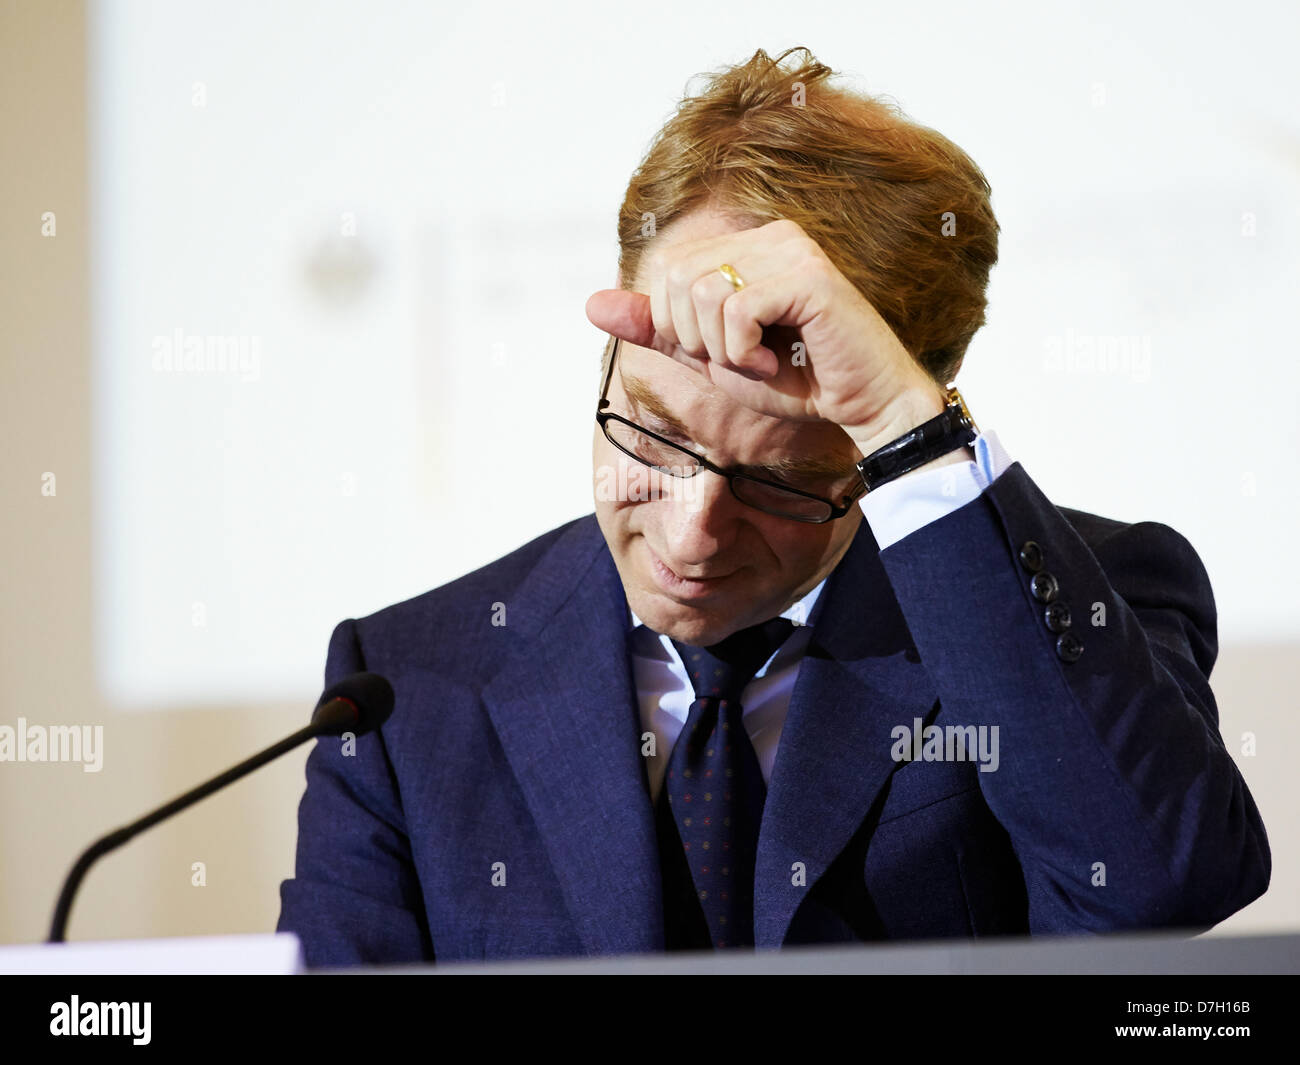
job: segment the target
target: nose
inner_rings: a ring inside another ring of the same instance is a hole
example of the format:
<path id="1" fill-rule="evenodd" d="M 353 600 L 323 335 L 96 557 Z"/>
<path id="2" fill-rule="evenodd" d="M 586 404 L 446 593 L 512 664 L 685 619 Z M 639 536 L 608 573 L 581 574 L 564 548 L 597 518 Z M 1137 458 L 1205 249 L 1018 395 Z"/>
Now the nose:
<path id="1" fill-rule="evenodd" d="M 733 544 L 747 508 L 733 495 L 725 478 L 710 471 L 702 471 L 692 478 L 678 479 L 672 497 L 661 497 L 657 505 L 663 508 L 661 528 L 670 561 L 685 565 L 706 567 L 717 555 L 727 553 Z"/>

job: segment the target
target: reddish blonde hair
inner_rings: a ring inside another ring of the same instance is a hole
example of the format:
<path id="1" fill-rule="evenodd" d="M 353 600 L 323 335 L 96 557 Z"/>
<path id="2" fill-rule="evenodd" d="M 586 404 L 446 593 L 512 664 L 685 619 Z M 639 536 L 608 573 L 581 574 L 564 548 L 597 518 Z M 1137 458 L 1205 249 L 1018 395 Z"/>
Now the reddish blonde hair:
<path id="1" fill-rule="evenodd" d="M 954 379 L 972 337 L 985 320 L 987 281 L 997 258 L 998 225 L 990 203 L 991 188 L 980 169 L 960 148 L 936 131 L 910 121 L 893 102 L 829 85 L 836 73 L 799 46 L 773 59 L 760 48 L 748 61 L 713 73 L 702 92 L 686 97 L 656 136 L 631 179 L 618 216 L 619 264 L 624 289 L 631 287 L 653 236 L 686 214 L 702 207 L 728 214 L 753 227 L 782 217 L 797 222 L 882 316 L 920 366 L 941 386 Z"/>

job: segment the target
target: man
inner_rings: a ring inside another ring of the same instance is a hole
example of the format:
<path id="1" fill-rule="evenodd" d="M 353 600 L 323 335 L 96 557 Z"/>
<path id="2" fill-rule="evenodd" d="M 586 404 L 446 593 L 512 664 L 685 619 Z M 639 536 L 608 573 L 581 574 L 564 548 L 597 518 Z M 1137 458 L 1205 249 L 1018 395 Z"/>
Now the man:
<path id="1" fill-rule="evenodd" d="M 608 335 L 594 441 L 595 510 L 456 582 L 334 630 L 326 682 L 369 668 L 393 681 L 398 709 L 381 731 L 348 744 L 323 739 L 309 758 L 295 878 L 283 884 L 280 929 L 299 933 L 310 965 L 760 947 L 805 943 L 1213 925 L 1265 891 L 1271 860 L 1259 812 L 1222 742 L 1208 677 L 1216 652 L 1215 609 L 1207 575 L 1188 541 L 1162 524 L 1128 524 L 1053 506 L 990 432 L 978 433 L 957 393 L 944 390 L 979 323 L 997 236 L 982 175 L 955 145 L 878 104 L 825 86 L 828 70 L 809 57 L 792 71 L 760 52 L 681 105 L 634 177 L 620 217 L 620 287 L 591 297 L 587 316 Z"/>

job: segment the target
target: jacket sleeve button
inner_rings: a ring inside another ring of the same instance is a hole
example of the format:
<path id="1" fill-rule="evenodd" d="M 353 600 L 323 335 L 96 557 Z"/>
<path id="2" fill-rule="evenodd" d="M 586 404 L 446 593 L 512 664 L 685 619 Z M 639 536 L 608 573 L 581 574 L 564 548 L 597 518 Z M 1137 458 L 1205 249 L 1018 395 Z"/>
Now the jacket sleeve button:
<path id="1" fill-rule="evenodd" d="M 1042 603 L 1052 603 L 1057 597 L 1059 586 L 1057 580 L 1054 575 L 1047 571 L 1043 571 L 1035 574 L 1030 583 L 1031 594 Z"/>
<path id="2" fill-rule="evenodd" d="M 1068 606 L 1060 600 L 1047 605 L 1044 614 L 1044 622 L 1049 631 L 1056 633 L 1062 633 L 1069 629 L 1072 623 L 1072 619 Z"/>
<path id="3" fill-rule="evenodd" d="M 1073 632 L 1066 632 L 1058 637 L 1056 644 L 1056 652 L 1059 658 L 1066 662 L 1076 662 L 1083 652 L 1083 644 Z"/>
<path id="4" fill-rule="evenodd" d="M 1019 553 L 1019 560 L 1022 566 L 1030 573 L 1037 573 L 1043 565 L 1043 556 L 1040 546 L 1034 541 L 1030 540 L 1025 542 L 1021 547 Z"/>

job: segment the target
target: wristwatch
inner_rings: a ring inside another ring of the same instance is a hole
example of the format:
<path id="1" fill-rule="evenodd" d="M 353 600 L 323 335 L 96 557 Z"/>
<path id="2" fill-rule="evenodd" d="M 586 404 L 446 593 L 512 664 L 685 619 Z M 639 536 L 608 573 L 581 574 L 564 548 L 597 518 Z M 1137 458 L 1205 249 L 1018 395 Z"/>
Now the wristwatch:
<path id="1" fill-rule="evenodd" d="M 975 439 L 979 431 L 957 387 L 950 385 L 945 392 L 946 406 L 944 412 L 925 422 L 893 441 L 874 451 L 856 465 L 868 492 L 960 447 L 967 446 Z"/>

